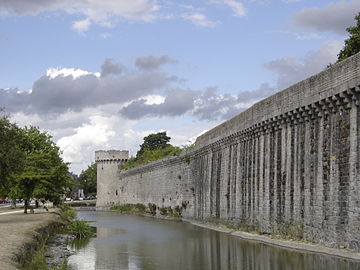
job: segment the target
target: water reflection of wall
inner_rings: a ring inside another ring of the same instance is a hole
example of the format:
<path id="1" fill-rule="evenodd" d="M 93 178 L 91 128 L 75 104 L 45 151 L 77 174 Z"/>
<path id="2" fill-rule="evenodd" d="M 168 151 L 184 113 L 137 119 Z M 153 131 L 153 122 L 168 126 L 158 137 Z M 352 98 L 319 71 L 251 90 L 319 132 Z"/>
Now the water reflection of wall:
<path id="1" fill-rule="evenodd" d="M 360 269 L 360 264 L 343 259 L 327 256 L 296 252 L 269 246 L 262 244 L 242 241 L 238 238 L 225 234 L 198 228 L 188 228 L 180 223 L 181 229 L 185 231 L 181 238 L 175 238 L 170 241 L 156 241 L 150 240 L 145 237 L 135 239 L 125 233 L 123 236 L 117 235 L 114 229 L 98 228 L 98 241 L 96 244 L 96 269 L 115 269 L 180 270 L 268 270 L 272 269 L 281 270 L 301 270 L 305 269 L 310 270 L 326 270 L 330 269 L 347 270 L 351 270 Z"/>

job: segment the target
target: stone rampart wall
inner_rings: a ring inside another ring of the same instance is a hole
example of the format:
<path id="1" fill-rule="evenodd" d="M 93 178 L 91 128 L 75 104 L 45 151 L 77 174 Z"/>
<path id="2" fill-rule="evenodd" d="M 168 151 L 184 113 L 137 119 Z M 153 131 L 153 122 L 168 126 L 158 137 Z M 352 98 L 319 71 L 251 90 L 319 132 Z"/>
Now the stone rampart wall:
<path id="1" fill-rule="evenodd" d="M 295 228 L 306 240 L 336 247 L 342 246 L 355 250 L 360 250 L 360 111 L 359 107 L 360 79 L 360 55 L 358 54 L 316 75 L 270 97 L 256 104 L 244 112 L 204 134 L 197 139 L 195 149 L 191 152 L 189 165 L 181 158 L 168 159 L 129 171 L 120 173 L 116 181 L 116 187 L 123 188 L 121 195 L 114 203 L 153 203 L 173 206 L 183 201 L 188 201 L 190 210 L 186 212 L 186 216 L 202 220 L 216 219 L 228 221 L 239 226 L 267 233 L 273 233 Z M 111 200 L 115 200 L 112 193 Z"/>
<path id="2" fill-rule="evenodd" d="M 155 204 L 158 208 L 167 207 L 172 207 L 173 209 L 178 206 L 183 208 L 183 216 L 193 217 L 193 211 L 194 187 L 188 164 L 183 157 L 171 157 L 126 171 L 118 172 L 116 180 L 112 186 L 107 203 L 107 208 L 113 205 L 130 204 L 135 204 L 140 203 L 148 206 L 149 203 Z"/>

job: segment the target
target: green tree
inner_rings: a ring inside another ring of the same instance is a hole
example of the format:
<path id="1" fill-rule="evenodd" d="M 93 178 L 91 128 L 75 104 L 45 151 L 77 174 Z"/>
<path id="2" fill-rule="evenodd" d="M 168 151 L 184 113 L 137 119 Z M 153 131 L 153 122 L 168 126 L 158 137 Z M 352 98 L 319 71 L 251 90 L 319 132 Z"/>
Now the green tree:
<path id="1" fill-rule="evenodd" d="M 20 129 L 14 124 L 10 122 L 7 116 L 3 115 L 0 118 L 0 197 L 4 197 L 9 196 L 10 187 L 16 174 L 22 171 L 24 166 L 25 155 L 21 148 L 20 144 L 21 138 L 20 133 Z"/>
<path id="2" fill-rule="evenodd" d="M 182 150 L 178 147 L 171 145 L 169 142 L 171 138 L 166 135 L 166 132 L 160 132 L 158 133 L 151 134 L 143 138 L 144 142 L 140 145 L 140 149 L 137 153 L 136 157 L 131 157 L 126 163 L 122 164 L 122 169 L 125 170 L 141 165 L 148 164 L 146 163 L 154 161 L 170 156 L 176 156 L 180 154 Z"/>
<path id="3" fill-rule="evenodd" d="M 29 201 L 32 198 L 51 201 L 57 205 L 60 201 L 61 195 L 65 193 L 72 185 L 72 180 L 68 175 L 68 165 L 64 163 L 60 155 L 61 154 L 60 150 L 51 139 L 51 137 L 45 132 L 40 132 L 38 128 L 34 127 L 27 128 L 27 127 L 21 130 L 22 135 L 21 146 L 22 149 L 25 154 L 25 161 L 23 171 L 16 176 L 12 190 L 12 194 L 25 201 L 24 213 L 27 213 L 27 209 Z"/>
<path id="4" fill-rule="evenodd" d="M 82 171 L 79 176 L 80 187 L 84 189 L 84 194 L 96 193 L 97 191 L 97 168 L 96 163 L 93 163 L 87 167 L 87 169 Z"/>
<path id="5" fill-rule="evenodd" d="M 145 151 L 146 150 L 154 150 L 163 149 L 169 146 L 170 145 L 169 143 L 171 138 L 166 135 L 166 131 L 164 132 L 160 132 L 151 134 L 143 138 L 144 142 L 140 145 L 140 149 L 137 153 L 136 157 L 139 158 Z"/>
<path id="6" fill-rule="evenodd" d="M 357 25 L 349 27 L 346 29 L 350 36 L 349 38 L 345 40 L 345 45 L 338 55 L 338 59 L 337 63 L 359 52 L 360 50 L 360 13 L 359 13 L 355 16 L 356 24 Z"/>

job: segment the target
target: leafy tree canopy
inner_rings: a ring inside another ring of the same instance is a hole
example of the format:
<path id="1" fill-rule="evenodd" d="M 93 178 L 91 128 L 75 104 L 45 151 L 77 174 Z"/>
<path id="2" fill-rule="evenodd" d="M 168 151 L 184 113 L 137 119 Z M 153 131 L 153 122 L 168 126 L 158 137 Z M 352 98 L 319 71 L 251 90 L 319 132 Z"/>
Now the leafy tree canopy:
<path id="1" fill-rule="evenodd" d="M 5 197 L 8 195 L 9 187 L 16 173 L 21 172 L 24 166 L 25 158 L 25 154 L 22 150 L 20 142 L 21 140 L 20 129 L 14 124 L 10 122 L 7 116 L 2 115 L 0 118 L 0 196 Z"/>
<path id="2" fill-rule="evenodd" d="M 169 143 L 171 138 L 166 135 L 166 132 L 161 132 L 157 133 L 151 134 L 143 138 L 144 142 L 140 145 L 140 149 L 137 153 L 136 157 L 130 158 L 127 162 L 122 165 L 122 169 L 126 170 L 137 166 L 146 164 L 149 162 L 154 161 L 170 156 L 175 156 L 180 154 L 181 150 L 179 147 L 173 146 Z"/>
<path id="3" fill-rule="evenodd" d="M 152 150 L 163 149 L 170 145 L 169 143 L 171 138 L 167 136 L 166 131 L 164 132 L 160 132 L 151 134 L 143 138 L 144 142 L 140 145 L 140 149 L 137 153 L 136 157 L 139 158 L 145 151 L 146 150 Z"/>
<path id="4" fill-rule="evenodd" d="M 92 163 L 92 164 L 88 166 L 86 170 L 83 170 L 79 176 L 80 187 L 84 189 L 84 193 L 86 194 L 95 193 L 97 192 L 97 168 L 96 163 Z"/>
<path id="5" fill-rule="evenodd" d="M 61 152 L 46 132 L 40 132 L 38 128 L 34 127 L 25 128 L 20 130 L 21 138 L 20 146 L 25 155 L 24 167 L 22 171 L 16 175 L 11 191 L 11 197 L 24 199 L 26 203 L 30 198 L 35 198 L 43 200 L 50 200 L 56 204 L 60 202 L 60 198 L 72 184 L 72 180 L 68 175 L 68 164 L 64 163 L 60 156 Z"/>
<path id="6" fill-rule="evenodd" d="M 356 25 L 354 26 L 349 27 L 346 29 L 350 36 L 346 41 L 345 39 L 345 45 L 338 55 L 338 61 L 336 62 L 339 62 L 359 52 L 360 52 L 360 13 L 358 13 L 355 18 L 356 22 Z"/>

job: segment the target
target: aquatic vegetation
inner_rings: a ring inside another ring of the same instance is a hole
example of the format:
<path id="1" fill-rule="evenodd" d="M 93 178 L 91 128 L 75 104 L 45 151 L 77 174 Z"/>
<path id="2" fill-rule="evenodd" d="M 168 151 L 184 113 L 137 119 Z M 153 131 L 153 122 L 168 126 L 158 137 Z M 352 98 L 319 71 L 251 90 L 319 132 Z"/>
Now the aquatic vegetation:
<path id="1" fill-rule="evenodd" d="M 82 239 L 83 238 L 91 237 L 94 233 L 92 227 L 85 221 L 77 220 L 75 220 L 71 222 L 68 227 L 68 232 L 73 235 L 74 235 L 78 238 Z"/>

